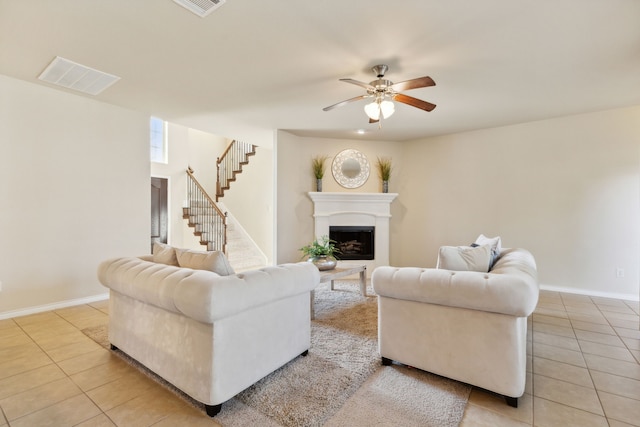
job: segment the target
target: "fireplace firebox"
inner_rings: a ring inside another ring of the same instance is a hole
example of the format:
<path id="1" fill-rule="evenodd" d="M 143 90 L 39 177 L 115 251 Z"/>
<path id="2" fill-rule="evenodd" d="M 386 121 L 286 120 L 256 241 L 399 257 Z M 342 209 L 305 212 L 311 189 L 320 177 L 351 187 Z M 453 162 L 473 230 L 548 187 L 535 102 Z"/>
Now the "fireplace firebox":
<path id="1" fill-rule="evenodd" d="M 329 226 L 329 239 L 336 241 L 336 246 L 341 252 L 336 256 L 341 260 L 375 260 L 375 227 L 371 226 Z"/>

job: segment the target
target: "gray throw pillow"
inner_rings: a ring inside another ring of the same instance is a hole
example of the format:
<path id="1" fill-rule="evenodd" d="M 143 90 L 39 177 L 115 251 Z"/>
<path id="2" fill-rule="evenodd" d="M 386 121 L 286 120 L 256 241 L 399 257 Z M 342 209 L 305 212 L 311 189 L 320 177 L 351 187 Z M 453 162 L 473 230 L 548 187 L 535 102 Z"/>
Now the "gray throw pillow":
<path id="1" fill-rule="evenodd" d="M 456 271 L 466 271 L 489 272 L 492 253 L 492 249 L 490 245 L 474 247 L 468 246 L 444 246 L 440 248 L 438 258 L 437 268 Z"/>

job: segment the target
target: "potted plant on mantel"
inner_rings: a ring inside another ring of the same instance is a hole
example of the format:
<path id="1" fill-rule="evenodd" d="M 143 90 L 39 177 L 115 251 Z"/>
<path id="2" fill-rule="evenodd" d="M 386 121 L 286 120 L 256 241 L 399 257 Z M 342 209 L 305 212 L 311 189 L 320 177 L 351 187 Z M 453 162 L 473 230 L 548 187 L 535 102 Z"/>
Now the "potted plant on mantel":
<path id="1" fill-rule="evenodd" d="M 324 174 L 326 161 L 328 160 L 328 156 L 317 156 L 312 159 L 312 167 L 313 173 L 316 179 L 316 192 L 322 192 L 322 181 Z"/>
<path id="2" fill-rule="evenodd" d="M 381 157 L 383 158 L 378 157 L 377 162 L 377 167 L 379 176 L 382 181 L 382 193 L 388 193 L 388 185 L 392 169 L 392 158 Z"/>
<path id="3" fill-rule="evenodd" d="M 336 267 L 337 263 L 337 259 L 334 255 L 339 254 L 340 250 L 334 245 L 337 243 L 326 235 L 299 249 L 302 251 L 303 255 L 308 257 L 308 261 L 313 263 L 321 271 L 330 270 Z"/>

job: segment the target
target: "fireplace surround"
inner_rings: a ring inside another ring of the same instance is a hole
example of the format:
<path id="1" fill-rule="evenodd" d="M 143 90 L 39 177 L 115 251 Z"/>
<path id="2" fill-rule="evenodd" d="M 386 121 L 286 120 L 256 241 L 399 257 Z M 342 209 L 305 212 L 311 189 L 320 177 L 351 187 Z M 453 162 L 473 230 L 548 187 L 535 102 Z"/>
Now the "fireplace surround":
<path id="1" fill-rule="evenodd" d="M 397 197 L 397 193 L 368 193 L 346 192 L 309 192 L 309 196 L 314 205 L 315 238 L 330 234 L 330 227 L 371 227 L 375 229 L 373 238 L 374 253 L 372 259 L 361 259 L 345 260 L 341 263 L 363 264 L 367 266 L 368 273 L 372 272 L 377 266 L 389 265 L 389 231 L 391 215 L 390 208 L 392 202 Z"/>

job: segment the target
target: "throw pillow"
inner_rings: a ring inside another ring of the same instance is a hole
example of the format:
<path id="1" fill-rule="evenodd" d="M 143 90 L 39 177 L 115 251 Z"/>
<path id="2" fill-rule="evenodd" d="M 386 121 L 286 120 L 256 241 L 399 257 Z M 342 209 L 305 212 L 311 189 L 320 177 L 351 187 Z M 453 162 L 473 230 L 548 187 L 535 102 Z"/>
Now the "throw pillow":
<path id="1" fill-rule="evenodd" d="M 490 265 L 492 249 L 490 245 L 473 247 L 469 246 L 444 246 L 440 248 L 438 258 L 437 268 L 458 271 L 467 271 L 488 272 Z"/>
<path id="2" fill-rule="evenodd" d="M 235 272 L 229 263 L 224 253 L 220 251 L 199 251 L 183 249 L 176 249 L 177 258 L 179 266 L 182 267 L 200 270 L 206 270 L 214 272 L 222 276 L 225 276 L 235 274 Z"/>
<path id="3" fill-rule="evenodd" d="M 501 243 L 501 237 L 499 236 L 491 238 L 487 237 L 483 234 L 480 234 L 474 243 L 480 246 L 487 245 L 491 245 L 492 249 L 495 250 L 498 254 L 500 253 L 502 248 Z"/>
<path id="4" fill-rule="evenodd" d="M 500 236 L 495 237 L 491 238 L 485 236 L 481 234 L 472 246 L 478 245 L 476 246 L 490 245 L 492 249 L 492 257 L 489 270 L 493 269 L 493 266 L 499 257 L 502 251 L 501 240 Z"/>
<path id="5" fill-rule="evenodd" d="M 153 262 L 176 266 L 179 266 L 178 262 L 175 249 L 171 246 L 160 242 L 154 242 L 153 249 Z"/>

